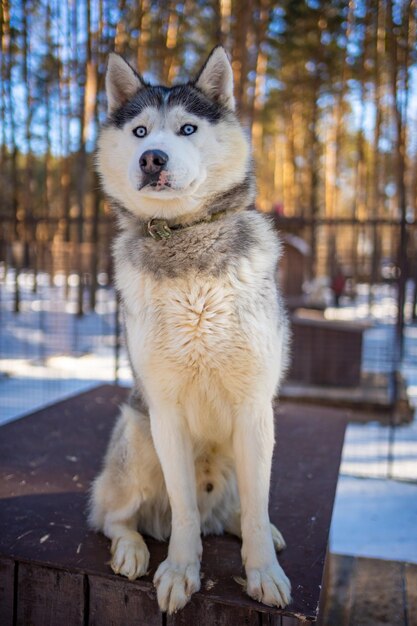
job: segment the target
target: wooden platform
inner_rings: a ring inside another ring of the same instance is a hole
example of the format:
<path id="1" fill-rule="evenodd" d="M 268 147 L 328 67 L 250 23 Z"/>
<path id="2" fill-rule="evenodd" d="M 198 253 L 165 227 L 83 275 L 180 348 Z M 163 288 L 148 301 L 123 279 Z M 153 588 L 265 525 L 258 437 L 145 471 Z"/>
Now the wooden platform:
<path id="1" fill-rule="evenodd" d="M 361 376 L 360 383 L 357 387 L 351 387 L 305 384 L 288 380 L 284 381 L 279 395 L 283 400 L 311 405 L 316 404 L 322 406 L 331 406 L 344 409 L 349 421 L 365 423 L 374 420 L 386 425 L 394 423 L 398 425 L 409 423 L 414 419 L 414 408 L 408 396 L 406 380 L 399 372 L 397 376 L 397 389 L 398 397 L 394 406 L 391 397 L 392 379 L 388 374 L 363 372 Z"/>
<path id="2" fill-rule="evenodd" d="M 166 556 L 167 544 L 148 539 L 151 556 L 149 575 L 132 583 L 113 574 L 109 566 L 109 542 L 104 536 L 88 531 L 85 515 L 89 484 L 99 469 L 110 431 L 120 404 L 127 395 L 127 390 L 107 385 L 52 406 L 0 428 L 0 625 L 57 626 L 64 623 L 73 626 L 126 626 L 236 624 L 293 626 L 317 619 L 328 537 L 345 426 L 345 420 L 335 410 L 293 405 L 281 405 L 277 421 L 277 444 L 272 476 L 270 516 L 284 534 L 288 546 L 279 559 L 293 584 L 293 604 L 283 611 L 262 605 L 250 599 L 236 580 L 243 575 L 240 554 L 240 542 L 232 536 L 208 537 L 203 542 L 202 587 L 185 609 L 172 617 L 163 616 L 158 609 L 152 579 L 156 567 Z"/>
<path id="3" fill-rule="evenodd" d="M 417 626 L 417 565 L 397 562 L 338 555 L 330 555 L 329 560 L 327 590 L 323 609 L 322 626 Z"/>
<path id="4" fill-rule="evenodd" d="M 325 319 L 321 312 L 299 309 L 291 318 L 291 328 L 292 336 L 291 349 L 292 357 L 288 377 L 292 381 L 308 385 L 357 387 L 360 383 L 362 356 L 363 332 L 370 325 L 366 324 Z"/>

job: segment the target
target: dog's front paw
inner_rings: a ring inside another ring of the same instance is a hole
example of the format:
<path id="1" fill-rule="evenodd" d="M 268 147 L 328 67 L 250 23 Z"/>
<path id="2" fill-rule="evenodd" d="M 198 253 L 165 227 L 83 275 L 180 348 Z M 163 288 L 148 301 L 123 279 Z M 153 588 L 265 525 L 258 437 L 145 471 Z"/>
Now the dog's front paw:
<path id="1" fill-rule="evenodd" d="M 248 568 L 246 572 L 247 576 L 247 593 L 256 600 L 270 606 L 275 606 L 283 608 L 291 602 L 291 584 L 278 562 L 276 562 L 264 568 Z"/>
<path id="2" fill-rule="evenodd" d="M 160 609 L 171 614 L 184 607 L 189 600 L 192 594 L 200 589 L 200 565 L 199 561 L 187 563 L 173 563 L 169 558 L 160 564 L 154 576 L 154 583 L 157 589 L 157 596 Z"/>
<path id="3" fill-rule="evenodd" d="M 149 551 L 142 537 L 138 533 L 138 537 L 134 539 L 130 538 L 118 538 L 113 541 L 111 550 L 112 554 L 111 566 L 114 572 L 121 575 L 126 576 L 129 580 L 133 580 L 141 576 L 145 575 L 148 569 L 149 561 Z"/>

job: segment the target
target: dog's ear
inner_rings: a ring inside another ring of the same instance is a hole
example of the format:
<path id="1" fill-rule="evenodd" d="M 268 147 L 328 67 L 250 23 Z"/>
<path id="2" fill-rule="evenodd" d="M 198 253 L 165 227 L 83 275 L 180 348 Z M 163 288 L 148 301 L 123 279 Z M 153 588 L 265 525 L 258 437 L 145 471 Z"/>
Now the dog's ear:
<path id="1" fill-rule="evenodd" d="M 220 103 L 232 110 L 235 110 L 235 101 L 233 93 L 233 74 L 231 65 L 224 47 L 220 45 L 213 49 L 198 75 L 194 84 L 211 99 Z"/>
<path id="2" fill-rule="evenodd" d="M 133 97 L 138 90 L 146 84 L 140 75 L 119 55 L 115 53 L 109 54 L 105 83 L 108 105 L 108 113 L 111 113 Z"/>

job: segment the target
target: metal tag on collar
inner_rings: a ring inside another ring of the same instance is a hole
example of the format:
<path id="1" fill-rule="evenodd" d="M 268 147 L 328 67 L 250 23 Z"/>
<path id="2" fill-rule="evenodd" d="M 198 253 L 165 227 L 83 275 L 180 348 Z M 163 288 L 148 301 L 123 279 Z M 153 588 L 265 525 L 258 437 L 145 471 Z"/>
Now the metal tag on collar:
<path id="1" fill-rule="evenodd" d="M 167 221 L 163 219 L 158 219 L 154 218 L 148 221 L 147 228 L 149 234 L 153 239 L 158 240 L 167 239 L 171 237 L 172 232 L 168 225 Z"/>

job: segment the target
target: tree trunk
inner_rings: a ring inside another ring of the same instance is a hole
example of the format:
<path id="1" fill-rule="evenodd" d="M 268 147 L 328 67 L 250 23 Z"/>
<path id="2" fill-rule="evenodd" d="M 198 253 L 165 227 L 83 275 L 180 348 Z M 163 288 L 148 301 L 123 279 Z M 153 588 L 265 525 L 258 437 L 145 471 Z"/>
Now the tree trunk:
<path id="1" fill-rule="evenodd" d="M 83 316 L 83 305 L 84 279 L 82 263 L 82 249 L 84 230 L 85 197 L 85 180 L 87 163 L 86 160 L 86 147 L 87 115 L 90 109 L 89 104 L 89 69 L 91 62 L 91 33 L 90 29 L 91 19 L 91 15 L 90 0 L 87 0 L 86 5 L 87 38 L 86 49 L 86 62 L 84 68 L 82 68 L 77 55 L 74 61 L 74 82 L 78 86 L 79 96 L 79 109 L 78 114 L 80 126 L 79 133 L 79 144 L 77 154 L 77 165 L 76 169 L 77 173 L 76 187 L 77 209 L 77 228 L 76 241 L 74 247 L 76 253 L 78 266 L 77 271 L 78 276 L 77 299 L 77 316 Z M 74 47 L 76 44 L 78 25 L 77 7 L 75 4 L 73 18 L 73 30 L 72 34 Z"/>
<path id="2" fill-rule="evenodd" d="M 234 38 L 234 43 L 232 52 L 234 73 L 235 95 L 236 101 L 240 116 L 244 123 L 248 122 L 247 78 L 249 65 L 247 39 L 251 24 L 251 20 L 253 13 L 253 0 L 248 0 L 244 2 L 237 3 L 235 13 Z M 263 19 L 263 15 L 261 12 L 261 23 L 257 26 L 263 30 L 264 28 Z"/>
<path id="3" fill-rule="evenodd" d="M 96 298 L 98 283 L 98 254 L 99 232 L 99 221 L 101 202 L 100 182 L 97 173 L 93 173 L 93 196 L 92 207 L 93 211 L 92 220 L 91 240 L 92 248 L 90 275 L 90 310 L 94 312 L 96 304 Z M 103 31 L 103 0 L 99 0 L 99 14 L 98 31 L 94 40 L 95 45 L 94 60 L 96 93 L 99 88 L 99 83 L 98 68 L 104 60 L 102 57 L 100 42 Z M 99 105 L 97 92 L 94 99 L 94 119 L 96 130 L 97 131 L 99 127 Z"/>
<path id="4" fill-rule="evenodd" d="M 310 244 L 310 255 L 309 275 L 310 279 L 315 279 L 317 274 L 317 220 L 319 216 L 319 144 L 317 132 L 318 120 L 318 86 L 316 82 L 316 87 L 313 92 L 310 128 L 310 156 L 309 160 L 310 166 L 310 213 L 311 221 Z"/>
<path id="5" fill-rule="evenodd" d="M 398 97 L 399 65 L 399 52 L 394 17 L 394 9 L 392 0 L 387 0 L 388 35 L 390 70 L 390 78 L 393 106 L 393 113 L 396 131 L 395 140 L 395 176 L 397 191 L 397 200 L 400 217 L 400 238 L 397 257 L 399 270 L 398 291 L 398 311 L 396 329 L 396 355 L 398 368 L 403 356 L 404 340 L 404 311 L 408 270 L 408 262 L 407 249 L 408 241 L 406 223 L 406 143 L 405 119 L 406 109 L 401 109 L 401 103 Z M 407 101 L 408 91 L 408 55 L 407 53 L 403 70 L 405 74 L 402 97 Z M 408 45 L 409 19 L 409 12 L 411 4 L 410 0 L 407 3 L 404 19 L 408 21 L 405 26 L 407 34 L 406 40 Z"/>
<path id="6" fill-rule="evenodd" d="M 374 299 L 373 286 L 379 281 L 380 261 L 380 241 L 376 222 L 379 216 L 380 196 L 380 165 L 379 145 L 381 134 L 382 117 L 381 96 L 381 71 L 380 62 L 383 58 L 385 50 L 385 43 L 383 33 L 384 15 L 380 0 L 377 0 L 375 8 L 375 21 L 374 44 L 374 74 L 373 78 L 374 84 L 374 97 L 375 121 L 372 150 L 373 156 L 372 164 L 370 198 L 371 196 L 371 215 L 374 221 L 372 237 L 373 239 L 373 254 L 372 258 L 370 284 L 369 294 L 370 294 L 369 304 L 371 307 Z"/>

